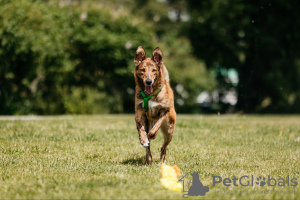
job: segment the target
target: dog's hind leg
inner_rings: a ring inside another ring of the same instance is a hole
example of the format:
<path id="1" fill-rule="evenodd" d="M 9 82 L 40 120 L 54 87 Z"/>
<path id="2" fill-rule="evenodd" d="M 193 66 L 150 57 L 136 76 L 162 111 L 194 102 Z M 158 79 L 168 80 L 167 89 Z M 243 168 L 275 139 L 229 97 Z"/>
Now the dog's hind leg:
<path id="1" fill-rule="evenodd" d="M 169 116 L 162 125 L 161 129 L 163 133 L 164 138 L 164 142 L 161 148 L 161 153 L 160 158 L 161 162 L 165 162 L 166 153 L 168 144 L 171 142 L 173 135 L 175 127 L 176 115 L 175 111 L 171 112 Z"/>

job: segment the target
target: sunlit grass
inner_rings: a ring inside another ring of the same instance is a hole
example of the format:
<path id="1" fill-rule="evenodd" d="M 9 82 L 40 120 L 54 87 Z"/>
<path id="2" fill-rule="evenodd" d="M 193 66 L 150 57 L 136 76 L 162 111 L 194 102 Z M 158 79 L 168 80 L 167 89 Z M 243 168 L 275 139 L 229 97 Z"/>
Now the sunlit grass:
<path id="1" fill-rule="evenodd" d="M 80 198 L 102 199 L 106 198 L 129 199 L 182 199 L 182 193 L 168 191 L 160 185 L 159 162 L 160 147 L 163 141 L 161 134 L 150 144 L 154 161 L 152 166 L 144 165 L 145 150 L 139 143 L 133 115 L 104 115 L 102 116 L 73 116 L 17 118 L 17 120 L 7 117 L 0 117 L 0 199 L 15 198 L 45 199 Z M 226 187 L 221 184 L 213 187 L 212 182 L 212 176 L 218 175 L 224 178 L 240 177 L 244 175 L 265 176 L 269 175 L 276 178 L 290 176 L 299 179 L 300 169 L 299 155 L 300 151 L 300 116 L 209 116 L 179 115 L 173 140 L 167 150 L 167 164 L 176 165 L 180 168 L 183 174 L 193 171 L 199 172 L 200 179 L 205 186 L 209 186 L 210 190 L 203 199 L 282 199 L 295 199 L 300 198 L 299 186 L 295 187 L 233 187 Z M 230 191 L 243 190 L 254 191 L 267 190 L 290 190 L 295 189 L 295 194 L 218 194 L 215 192 L 221 190 Z"/>

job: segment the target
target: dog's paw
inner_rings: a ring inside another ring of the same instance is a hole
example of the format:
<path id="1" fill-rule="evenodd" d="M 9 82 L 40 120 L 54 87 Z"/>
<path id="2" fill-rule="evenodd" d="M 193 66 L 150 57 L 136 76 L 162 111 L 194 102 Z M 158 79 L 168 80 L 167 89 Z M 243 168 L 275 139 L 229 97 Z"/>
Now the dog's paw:
<path id="1" fill-rule="evenodd" d="M 148 138 L 152 140 L 156 138 L 157 135 L 156 132 L 154 132 L 150 131 L 148 135 Z"/>
<path id="2" fill-rule="evenodd" d="M 143 136 L 145 137 L 141 137 L 140 140 L 141 145 L 146 148 L 147 147 L 150 145 L 150 142 L 148 138 L 146 137 L 148 136 Z"/>
<path id="3" fill-rule="evenodd" d="M 156 134 L 152 134 L 154 135 L 150 135 L 148 136 L 150 140 L 154 140 L 156 138 Z"/>
<path id="4" fill-rule="evenodd" d="M 147 147 L 151 144 L 150 143 L 148 139 L 147 141 L 143 142 L 141 142 L 141 145 L 146 148 Z"/>

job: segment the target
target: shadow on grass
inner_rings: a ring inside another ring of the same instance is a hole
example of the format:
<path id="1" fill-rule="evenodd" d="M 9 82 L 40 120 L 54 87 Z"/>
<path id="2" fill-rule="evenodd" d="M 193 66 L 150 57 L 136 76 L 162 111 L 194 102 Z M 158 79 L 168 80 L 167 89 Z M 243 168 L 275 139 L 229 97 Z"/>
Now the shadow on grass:
<path id="1" fill-rule="evenodd" d="M 145 158 L 146 160 L 145 156 L 142 156 L 138 158 L 131 158 L 126 160 L 122 162 L 121 163 L 125 165 L 145 165 Z"/>
<path id="2" fill-rule="evenodd" d="M 131 158 L 121 162 L 121 164 L 127 165 L 131 165 L 140 166 L 147 165 L 146 162 L 146 157 L 144 156 L 140 156 L 142 157 L 135 158 Z M 160 160 L 158 159 L 153 159 L 152 161 L 152 165 L 155 164 L 161 163 L 160 162 Z"/>

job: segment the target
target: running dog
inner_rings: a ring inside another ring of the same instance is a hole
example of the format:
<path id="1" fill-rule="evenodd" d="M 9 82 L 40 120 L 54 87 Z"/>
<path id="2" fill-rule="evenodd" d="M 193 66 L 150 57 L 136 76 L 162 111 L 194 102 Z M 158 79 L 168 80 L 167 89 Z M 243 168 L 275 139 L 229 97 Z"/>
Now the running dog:
<path id="1" fill-rule="evenodd" d="M 162 58 L 162 52 L 159 47 L 155 48 L 151 58 L 147 58 L 144 50 L 141 46 L 137 48 L 134 62 L 135 64 L 135 69 L 134 74 L 136 86 L 135 91 L 135 119 L 141 145 L 146 148 L 146 164 L 152 164 L 152 156 L 150 150 L 150 141 L 156 138 L 159 129 L 161 128 L 164 138 L 164 142 L 161 148 L 160 160 L 164 163 L 166 154 L 167 146 L 171 141 L 174 133 L 176 118 L 176 114 L 174 106 L 174 95 L 169 82 L 169 75 Z"/>

